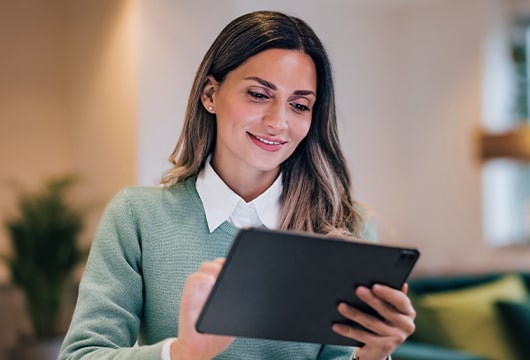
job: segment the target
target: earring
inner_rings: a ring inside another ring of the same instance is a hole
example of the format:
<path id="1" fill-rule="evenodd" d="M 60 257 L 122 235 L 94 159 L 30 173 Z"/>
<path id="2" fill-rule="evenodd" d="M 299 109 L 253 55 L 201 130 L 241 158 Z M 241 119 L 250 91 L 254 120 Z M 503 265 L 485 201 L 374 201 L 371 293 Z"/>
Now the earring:
<path id="1" fill-rule="evenodd" d="M 208 109 L 209 112 L 212 112 L 213 111 L 213 107 L 211 106 L 209 106 Z"/>

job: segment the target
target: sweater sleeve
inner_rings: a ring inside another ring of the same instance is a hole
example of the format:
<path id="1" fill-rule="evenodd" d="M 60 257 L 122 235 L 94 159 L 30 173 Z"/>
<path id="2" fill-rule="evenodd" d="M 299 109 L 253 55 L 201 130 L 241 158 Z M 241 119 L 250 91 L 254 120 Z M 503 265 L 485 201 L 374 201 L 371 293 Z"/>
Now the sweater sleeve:
<path id="1" fill-rule="evenodd" d="M 143 306 L 143 286 L 141 262 L 141 239 L 136 230 L 137 226 L 127 196 L 127 191 L 122 189 L 108 205 L 96 232 L 85 271 L 80 284 L 79 294 L 75 312 L 61 349 L 59 360 L 82 359 L 159 359 L 162 348 L 162 342 L 147 346 L 135 346 L 138 336 Z"/>

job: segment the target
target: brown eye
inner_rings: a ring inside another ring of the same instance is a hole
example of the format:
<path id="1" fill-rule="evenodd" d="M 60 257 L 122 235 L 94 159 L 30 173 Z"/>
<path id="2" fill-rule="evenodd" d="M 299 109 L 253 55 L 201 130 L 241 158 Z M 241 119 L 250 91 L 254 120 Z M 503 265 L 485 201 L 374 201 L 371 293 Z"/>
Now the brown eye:
<path id="1" fill-rule="evenodd" d="M 303 112 L 310 111 L 310 109 L 309 107 L 302 104 L 296 103 L 291 103 L 295 110 L 299 112 Z"/>
<path id="2" fill-rule="evenodd" d="M 251 92 L 250 90 L 246 92 L 252 97 L 256 99 L 268 99 L 268 96 L 264 94 L 252 91 Z"/>

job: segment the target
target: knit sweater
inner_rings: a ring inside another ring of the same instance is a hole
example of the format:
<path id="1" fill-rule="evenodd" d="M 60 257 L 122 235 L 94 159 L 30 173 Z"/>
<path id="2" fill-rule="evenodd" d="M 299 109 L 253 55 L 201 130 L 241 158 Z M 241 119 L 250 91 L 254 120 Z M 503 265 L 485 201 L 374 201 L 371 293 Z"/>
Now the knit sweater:
<path id="1" fill-rule="evenodd" d="M 208 229 L 203 207 L 195 186 L 195 177 L 184 182 L 169 188 L 131 187 L 121 190 L 107 206 L 97 230 L 80 286 L 78 300 L 73 318 L 61 350 L 59 360 L 74 359 L 147 359 L 160 360 L 163 341 L 168 338 L 178 336 L 178 310 L 185 281 L 190 274 L 197 271 L 202 262 L 224 256 L 239 229 L 226 221 L 211 234 Z M 352 358 L 353 348 L 348 347 L 254 339 L 236 338 L 229 348 L 215 358 L 235 360 L 288 359 L 348 359 Z M 137 340 L 140 346 L 133 346 Z"/>

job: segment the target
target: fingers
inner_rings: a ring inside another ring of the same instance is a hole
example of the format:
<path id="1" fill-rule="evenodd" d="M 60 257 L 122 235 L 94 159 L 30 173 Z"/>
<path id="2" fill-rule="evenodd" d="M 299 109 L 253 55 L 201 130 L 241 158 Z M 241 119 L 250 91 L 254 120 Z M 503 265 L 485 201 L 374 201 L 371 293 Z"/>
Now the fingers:
<path id="1" fill-rule="evenodd" d="M 415 311 L 409 299 L 403 291 L 400 291 L 384 285 L 377 284 L 372 287 L 371 291 L 365 287 L 359 287 L 357 290 L 357 294 L 361 300 L 365 301 L 377 311 L 381 316 L 386 317 L 396 313 L 397 312 L 404 315 L 415 317 Z"/>
<path id="2" fill-rule="evenodd" d="M 211 275 L 215 280 L 218 276 L 224 264 L 225 260 L 224 258 L 218 258 L 213 261 L 210 261 L 202 263 L 198 271 L 200 273 Z"/>
<path id="3" fill-rule="evenodd" d="M 194 321 L 196 321 L 208 295 L 211 291 L 215 282 L 215 277 L 209 274 L 202 272 L 198 272 L 188 276 L 184 289 L 184 294 L 181 301 L 181 313 L 186 314 Z"/>
<path id="4" fill-rule="evenodd" d="M 386 286 L 375 284 L 371 290 L 365 287 L 359 287 L 356 291 L 357 296 L 366 303 L 382 317 L 385 321 L 369 321 L 365 326 L 370 330 L 380 334 L 387 334 L 394 331 L 385 327 L 384 324 L 388 325 L 391 328 L 398 329 L 403 336 L 408 336 L 414 332 L 415 328 L 414 320 L 416 316 L 415 311 L 408 297 L 401 291 Z M 364 326 L 366 324 L 360 323 Z"/>
<path id="5" fill-rule="evenodd" d="M 342 336 L 354 339 L 364 344 L 361 348 L 363 351 L 363 355 L 369 355 L 366 357 L 384 359 L 389 358 L 389 355 L 393 353 L 396 348 L 405 340 L 405 338 L 382 336 L 373 333 L 359 327 L 354 327 L 343 324 L 335 324 L 331 327 L 333 331 Z M 357 353 L 359 353 L 358 349 Z"/>
<path id="6" fill-rule="evenodd" d="M 226 258 L 216 258 L 214 261 L 214 262 L 219 263 L 222 265 L 224 265 L 224 264 L 226 260 Z"/>
<path id="7" fill-rule="evenodd" d="M 373 348 L 374 343 L 379 346 L 383 343 L 381 339 L 387 339 L 387 343 L 397 347 L 402 342 L 415 331 L 414 319 L 416 315 L 415 311 L 409 299 L 403 290 L 407 290 L 406 285 L 400 291 L 383 285 L 374 285 L 371 289 L 366 287 L 361 286 L 356 289 L 356 294 L 358 298 L 375 310 L 380 317 L 375 316 L 364 312 L 350 305 L 343 303 L 338 306 L 339 313 L 348 319 L 362 326 L 358 327 L 341 324 L 334 324 L 333 330 L 343 336 L 355 339 L 369 345 L 368 348 Z"/>
<path id="8" fill-rule="evenodd" d="M 408 294 L 408 283 L 404 283 L 402 288 L 401 291 L 406 294 Z"/>
<path id="9" fill-rule="evenodd" d="M 222 268 L 224 263 L 224 259 L 220 258 L 212 261 L 202 263 L 198 271 L 192 274 L 187 278 L 185 286 L 185 294 L 187 295 L 182 297 L 182 305 L 186 310 L 190 310 L 192 317 L 197 316 L 205 302 L 207 297 L 211 291 Z"/>
<path id="10" fill-rule="evenodd" d="M 219 353 L 225 350 L 234 339 L 233 337 L 228 337 L 215 335 L 203 334 L 197 332 L 195 325 L 206 300 L 212 289 L 224 263 L 224 259 L 220 258 L 212 261 L 202 263 L 197 272 L 189 275 L 186 281 L 182 295 L 179 312 L 179 320 L 178 341 L 174 341 L 171 346 L 172 358 L 212 359 Z M 182 357 L 183 353 L 188 357 Z"/>
<path id="11" fill-rule="evenodd" d="M 337 308 L 339 313 L 346 318 L 351 320 L 362 327 L 353 327 L 348 325 L 344 326 L 339 326 L 342 336 L 346 331 L 349 335 L 346 336 L 355 338 L 360 341 L 364 341 L 358 337 L 363 333 L 368 333 L 367 330 L 374 334 L 385 334 L 391 331 L 390 325 L 376 317 L 366 313 L 356 308 L 342 302 Z"/>
<path id="12" fill-rule="evenodd" d="M 342 336 L 353 339 L 360 342 L 365 343 L 369 342 L 369 340 L 373 335 L 365 330 L 357 327 L 353 327 L 345 324 L 336 323 L 332 325 L 332 330 L 336 333 Z"/>

